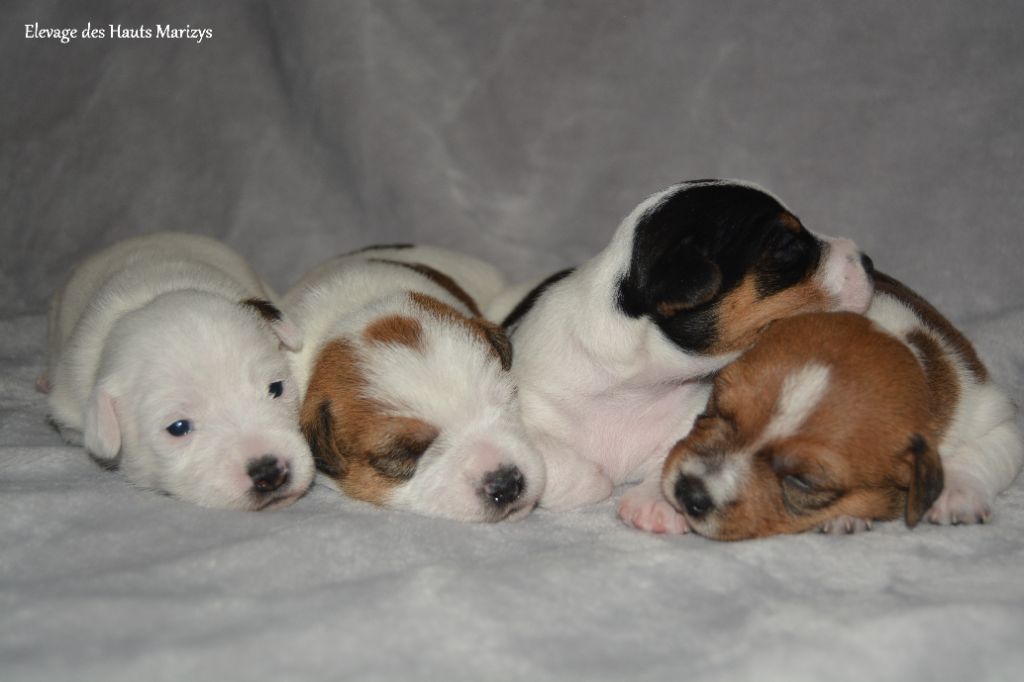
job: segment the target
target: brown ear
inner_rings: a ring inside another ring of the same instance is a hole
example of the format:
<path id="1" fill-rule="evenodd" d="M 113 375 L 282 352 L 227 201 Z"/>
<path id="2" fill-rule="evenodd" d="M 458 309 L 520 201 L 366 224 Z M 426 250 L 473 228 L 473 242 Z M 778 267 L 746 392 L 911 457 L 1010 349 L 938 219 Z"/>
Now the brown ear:
<path id="1" fill-rule="evenodd" d="M 337 480 L 341 479 L 345 476 L 347 468 L 345 461 L 335 442 L 332 413 L 330 401 L 325 399 L 318 406 L 310 417 L 302 420 L 301 429 L 310 447 L 317 469 Z"/>
<path id="2" fill-rule="evenodd" d="M 943 471 L 940 456 L 920 434 L 913 434 L 908 452 L 910 459 L 911 476 L 907 495 L 906 516 L 906 525 L 912 528 L 917 525 L 926 512 L 930 509 L 942 492 L 944 483 Z"/>
<path id="3" fill-rule="evenodd" d="M 511 369 L 513 358 L 513 348 L 510 340 L 504 329 L 500 326 L 483 318 L 475 318 L 471 321 L 481 329 L 482 333 L 497 355 L 501 362 L 503 370 L 507 371 Z"/>

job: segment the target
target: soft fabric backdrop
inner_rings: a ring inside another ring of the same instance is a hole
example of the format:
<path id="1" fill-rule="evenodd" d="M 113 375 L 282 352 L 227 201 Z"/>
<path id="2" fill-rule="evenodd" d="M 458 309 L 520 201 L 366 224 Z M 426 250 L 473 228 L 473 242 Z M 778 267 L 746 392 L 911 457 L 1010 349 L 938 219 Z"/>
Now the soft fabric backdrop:
<path id="1" fill-rule="evenodd" d="M 740 679 L 1019 679 L 1024 673 L 1024 483 L 1000 499 L 992 526 L 908 530 L 894 523 L 862 536 L 838 539 L 811 535 L 737 544 L 642 535 L 617 523 L 611 502 L 564 516 L 541 512 L 516 525 L 468 526 L 379 511 L 318 488 L 291 509 L 267 514 L 216 513 L 132 488 L 62 442 L 44 422 L 45 404 L 31 384 L 44 363 L 45 302 L 78 257 L 117 238 L 157 229 L 192 230 L 220 237 L 241 251 L 281 290 L 326 255 L 374 242 L 412 241 L 453 247 L 490 259 L 516 281 L 584 260 L 603 245 L 620 219 L 644 196 L 682 178 L 726 176 L 750 179 L 778 193 L 812 230 L 855 238 L 881 267 L 915 287 L 961 324 L 1018 403 L 1024 395 L 1024 190 L 1024 6 L 1017 2 L 397 2 L 5 2 L 0 13 L 0 678 L 14 679 Z M 209 40 L 29 40 L 24 24 L 48 27 L 189 25 L 213 30 Z"/>

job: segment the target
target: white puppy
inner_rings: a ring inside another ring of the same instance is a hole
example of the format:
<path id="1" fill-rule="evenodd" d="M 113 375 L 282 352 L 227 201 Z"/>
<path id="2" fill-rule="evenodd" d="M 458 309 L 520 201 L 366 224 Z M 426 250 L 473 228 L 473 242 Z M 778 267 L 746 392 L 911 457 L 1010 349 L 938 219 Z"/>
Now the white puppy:
<path id="1" fill-rule="evenodd" d="M 40 378 L 40 389 L 49 391 L 50 417 L 69 441 L 83 444 L 102 465 L 118 466 L 131 481 L 203 506 L 253 510 L 282 506 L 298 498 L 310 485 L 314 469 L 310 452 L 298 429 L 298 397 L 281 345 L 296 350 L 303 344 L 298 329 L 267 300 L 268 291 L 241 256 L 216 240 L 195 235 L 159 233 L 122 241 L 81 262 L 49 308 L 49 375 Z"/>
<path id="2" fill-rule="evenodd" d="M 285 306 L 307 332 L 305 349 L 293 356 L 293 368 L 304 394 L 300 420 L 319 468 L 348 495 L 383 506 L 466 521 L 496 521 L 523 516 L 533 508 L 545 484 L 543 462 L 527 441 L 509 373 L 512 350 L 502 329 L 482 318 L 473 295 L 486 301 L 500 290 L 503 279 L 493 267 L 466 256 L 428 247 L 379 247 L 336 258 L 313 270 L 285 296 Z"/>

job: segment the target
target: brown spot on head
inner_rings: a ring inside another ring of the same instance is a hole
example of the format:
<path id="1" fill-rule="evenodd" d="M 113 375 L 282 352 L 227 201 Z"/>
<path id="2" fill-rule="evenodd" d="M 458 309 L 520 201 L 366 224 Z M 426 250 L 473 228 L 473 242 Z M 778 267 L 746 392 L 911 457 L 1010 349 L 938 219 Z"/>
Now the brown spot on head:
<path id="1" fill-rule="evenodd" d="M 787 318 L 769 326 L 753 348 L 716 376 L 711 400 L 689 435 L 674 447 L 664 467 L 663 488 L 678 509 L 685 510 L 686 474 L 699 480 L 714 501 L 708 512 L 690 522 L 696 531 L 713 538 L 730 540 L 806 531 L 838 516 L 878 519 L 897 519 L 906 509 L 918 510 L 922 500 L 934 499 L 936 479 L 941 482 L 941 465 L 936 457 L 928 457 L 915 443 L 929 441 L 933 432 L 928 386 L 917 360 L 903 343 L 876 328 L 869 319 L 850 313 L 820 313 Z M 807 367 L 820 367 L 827 381 L 818 393 L 794 391 L 795 381 Z M 780 427 L 785 394 L 795 405 L 802 401 L 801 418 Z"/>
<path id="2" fill-rule="evenodd" d="M 411 317 L 395 315 L 378 319 L 373 322 L 364 330 L 363 335 L 369 343 L 393 344 L 404 345 L 419 349 L 421 344 L 422 327 L 419 321 Z"/>
<path id="3" fill-rule="evenodd" d="M 415 303 L 429 314 L 440 320 L 448 323 L 462 326 L 487 343 L 488 347 L 499 360 L 504 370 L 510 369 L 512 362 L 512 345 L 503 328 L 481 317 L 467 317 L 452 307 L 434 298 L 418 292 L 414 292 L 409 295 Z"/>
<path id="4" fill-rule="evenodd" d="M 759 292 L 755 276 L 751 274 L 747 276 L 720 301 L 717 312 L 717 339 L 709 350 L 712 355 L 740 351 L 750 347 L 765 328 L 774 321 L 799 314 L 824 311 L 833 306 L 833 302 L 819 284 L 812 280 L 806 280 L 765 297 Z"/>
<path id="5" fill-rule="evenodd" d="M 414 475 L 420 457 L 437 437 L 438 431 L 434 426 L 417 419 L 391 414 L 388 409 L 369 396 L 358 352 L 349 342 L 336 340 L 327 344 L 318 356 L 300 414 L 300 425 L 311 447 L 318 469 L 335 479 L 345 493 L 355 498 L 382 505 L 387 504 L 391 491 Z"/>

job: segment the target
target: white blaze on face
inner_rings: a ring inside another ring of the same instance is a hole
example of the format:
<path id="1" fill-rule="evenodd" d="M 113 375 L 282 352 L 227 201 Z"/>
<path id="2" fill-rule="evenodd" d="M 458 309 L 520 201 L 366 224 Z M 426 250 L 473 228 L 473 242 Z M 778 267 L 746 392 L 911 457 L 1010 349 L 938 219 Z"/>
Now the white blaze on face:
<path id="1" fill-rule="evenodd" d="M 744 487 L 753 457 L 764 444 L 791 436 L 798 432 L 807 419 L 817 408 L 830 386 L 830 371 L 827 366 L 816 363 L 809 363 L 789 374 L 783 382 L 769 421 L 759 438 L 753 443 L 739 452 L 726 453 L 718 467 L 709 467 L 704 458 L 694 457 L 686 459 L 680 467 L 680 473 L 701 479 L 717 508 L 735 500 Z"/>

